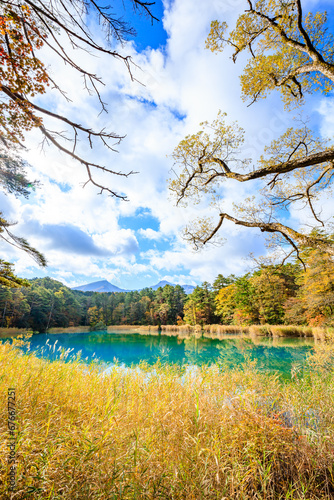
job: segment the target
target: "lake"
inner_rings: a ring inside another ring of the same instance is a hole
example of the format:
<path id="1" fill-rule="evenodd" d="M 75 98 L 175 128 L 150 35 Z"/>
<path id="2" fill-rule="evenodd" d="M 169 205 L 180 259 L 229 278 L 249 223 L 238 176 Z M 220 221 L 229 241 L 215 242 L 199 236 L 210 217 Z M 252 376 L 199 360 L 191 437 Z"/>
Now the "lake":
<path id="1" fill-rule="evenodd" d="M 304 364 L 307 356 L 312 352 L 313 339 L 291 338 L 274 339 L 261 337 L 255 339 L 234 335 L 220 340 L 203 336 L 196 337 L 179 337 L 175 336 L 118 332 L 110 333 L 103 331 L 86 333 L 42 334 L 33 335 L 30 339 L 31 350 L 49 359 L 54 359 L 60 356 L 61 349 L 71 349 L 71 356 L 76 355 L 81 351 L 81 358 L 87 361 L 97 358 L 101 361 L 110 364 L 117 362 L 126 366 L 136 365 L 143 361 L 152 364 L 160 359 L 162 362 L 197 365 L 209 364 L 217 362 L 233 367 L 239 366 L 247 360 L 256 360 L 260 369 L 268 371 L 277 371 L 285 375 L 291 374 L 291 367 Z"/>

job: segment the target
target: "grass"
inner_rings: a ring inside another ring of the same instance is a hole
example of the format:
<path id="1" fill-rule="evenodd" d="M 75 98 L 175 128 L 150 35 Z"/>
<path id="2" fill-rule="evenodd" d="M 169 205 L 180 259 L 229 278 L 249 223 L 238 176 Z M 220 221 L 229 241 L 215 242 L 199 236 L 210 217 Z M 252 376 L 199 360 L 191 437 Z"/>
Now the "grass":
<path id="1" fill-rule="evenodd" d="M 4 400 L 8 387 L 16 387 L 17 423 L 17 491 L 12 498 L 8 492 L 7 409 L 5 403 L 1 407 L 0 427 L 1 441 L 0 498 L 5 499 L 100 499 L 171 499 L 175 500 L 226 499 L 302 499 L 309 500 L 334 498 L 333 458 L 334 454 L 334 393 L 333 346 L 320 342 L 309 362 L 309 371 L 295 370 L 291 381 L 281 381 L 278 376 L 262 374 L 251 361 L 232 371 L 220 366 L 188 368 L 157 364 L 153 367 L 142 364 L 140 368 L 125 370 L 118 366 L 103 372 L 100 365 L 84 365 L 78 360 L 66 363 L 63 358 L 50 363 L 31 354 L 23 355 L 15 346 L 0 343 L 1 391 Z"/>
<path id="2" fill-rule="evenodd" d="M 73 326 L 71 327 L 64 328 L 60 327 L 54 327 L 47 330 L 47 333 L 51 334 L 68 333 L 86 333 L 90 332 L 90 326 Z"/>
<path id="3" fill-rule="evenodd" d="M 249 328 L 249 332 L 251 336 L 266 336 L 270 335 L 269 325 L 251 325 Z"/>
<path id="4" fill-rule="evenodd" d="M 212 324 L 214 325 L 204 325 L 203 328 L 204 332 L 210 333 L 213 334 L 233 334 L 248 333 L 250 327 L 246 326 L 234 325 L 218 325 Z"/>
<path id="5" fill-rule="evenodd" d="M 289 336 L 296 337 L 300 336 L 301 337 L 313 337 L 313 328 L 308 326 L 282 325 L 268 325 L 268 329 L 273 336 L 284 337 Z M 320 331 L 320 328 L 315 329 Z"/>
<path id="6" fill-rule="evenodd" d="M 113 325 L 105 327 L 108 333 L 117 332 L 136 333 L 140 333 L 144 335 L 161 335 L 186 337 L 203 335 L 212 338 L 222 339 L 229 335 L 248 335 L 252 338 L 269 336 L 274 338 L 285 337 L 309 337 L 321 341 L 334 336 L 334 328 L 326 327 L 315 327 L 295 325 L 270 325 L 266 324 L 262 325 L 221 325 L 217 324 L 205 325 L 194 325 L 185 324 L 183 325 L 152 325 Z M 49 329 L 48 333 L 54 334 L 69 333 L 84 333 L 92 331 L 92 327 L 88 326 L 78 326 L 65 328 L 58 327 Z M 0 328 L 0 338 L 13 337 L 27 333 L 27 330 L 12 328 Z"/>
<path id="7" fill-rule="evenodd" d="M 23 334 L 27 334 L 28 332 L 28 330 L 19 328 L 9 327 L 10 328 L 1 327 L 0 330 L 0 338 L 12 337 L 19 336 Z"/>

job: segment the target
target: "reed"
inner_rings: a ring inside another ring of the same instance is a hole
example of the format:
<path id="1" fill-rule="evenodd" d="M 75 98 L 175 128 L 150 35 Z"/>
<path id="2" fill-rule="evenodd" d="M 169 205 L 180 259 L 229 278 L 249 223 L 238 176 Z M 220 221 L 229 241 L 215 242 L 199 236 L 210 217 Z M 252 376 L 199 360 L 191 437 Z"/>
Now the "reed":
<path id="1" fill-rule="evenodd" d="M 311 330 L 311 335 L 315 338 L 313 339 L 318 340 L 322 341 L 326 340 L 326 329 L 321 327 L 312 327 Z"/>
<path id="2" fill-rule="evenodd" d="M 282 383 L 278 377 L 259 372 L 252 361 L 232 371 L 216 366 L 192 369 L 158 364 L 153 367 L 142 364 L 139 369 L 125 370 L 118 366 L 103 372 L 99 364 L 83 365 L 78 359 L 66 363 L 64 357 L 50 363 L 33 355 L 22 355 L 14 345 L 0 344 L 1 394 L 7 394 L 8 387 L 15 387 L 17 412 L 17 490 L 13 498 L 8 491 L 7 407 L 1 404 L 0 427 L 0 497 L 4 500 L 36 499 L 40 500 L 133 499 L 215 500 L 224 498 L 249 500 L 262 499 L 334 499 L 333 465 L 334 443 L 334 393 L 333 348 L 322 342 L 310 363 L 311 370 L 301 376 L 297 371 L 292 381 Z"/>
<path id="3" fill-rule="evenodd" d="M 296 337 L 300 336 L 301 337 L 308 336 L 308 332 L 310 331 L 303 326 L 295 325 L 268 325 L 269 330 L 271 334 L 275 337 L 290 337 L 288 336 Z M 312 336 L 312 331 L 311 334 Z"/>
<path id="4" fill-rule="evenodd" d="M 241 325 L 221 325 L 220 332 L 223 333 L 236 333 L 234 334 L 241 333 L 248 334 L 249 332 L 249 326 Z"/>
<path id="5" fill-rule="evenodd" d="M 161 331 L 160 330 L 160 327 L 157 325 L 142 325 L 138 327 L 139 331 L 157 332 Z M 134 329 L 136 328 L 134 327 L 133 327 Z"/>
<path id="6" fill-rule="evenodd" d="M 246 335 L 249 331 L 249 327 L 247 326 L 233 325 L 224 325 L 214 324 L 212 325 L 205 325 L 204 328 L 204 332 L 212 334 L 222 335 L 223 334 L 237 334 L 246 333 Z"/>
<path id="7" fill-rule="evenodd" d="M 251 336 L 268 336 L 270 333 L 270 326 L 268 325 L 251 325 L 249 328 L 249 332 Z"/>
<path id="8" fill-rule="evenodd" d="M 112 333 L 112 332 L 121 331 L 137 331 L 142 328 L 144 328 L 143 326 L 135 325 L 108 325 L 107 328 L 107 332 Z"/>
<path id="9" fill-rule="evenodd" d="M 73 333 L 87 333 L 91 331 L 91 327 L 89 326 L 72 326 L 74 327 L 69 327 L 65 328 L 59 327 L 50 328 L 47 332 L 47 333 L 52 334 Z"/>
<path id="10" fill-rule="evenodd" d="M 180 331 L 180 327 L 176 325 L 163 325 L 162 324 L 161 329 L 162 334 L 167 333 L 165 332 L 173 333 L 177 334 L 178 331 Z"/>
<path id="11" fill-rule="evenodd" d="M 30 332 L 26 329 L 16 328 L 11 327 L 7 328 L 0 328 L 0 338 L 7 338 L 14 337 L 22 335 L 29 333 Z"/>
<path id="12" fill-rule="evenodd" d="M 193 332 L 193 327 L 191 325 L 187 324 L 183 325 L 179 325 L 177 331 L 182 335 L 191 335 Z"/>
<path id="13" fill-rule="evenodd" d="M 326 337 L 329 341 L 334 342 L 334 327 L 327 327 L 326 330 Z"/>

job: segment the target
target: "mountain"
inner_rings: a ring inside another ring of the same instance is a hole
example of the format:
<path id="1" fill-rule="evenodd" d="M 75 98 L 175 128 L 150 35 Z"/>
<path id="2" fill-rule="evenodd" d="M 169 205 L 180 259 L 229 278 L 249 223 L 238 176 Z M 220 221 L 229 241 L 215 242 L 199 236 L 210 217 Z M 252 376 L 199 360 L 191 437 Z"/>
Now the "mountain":
<path id="1" fill-rule="evenodd" d="M 125 290 L 118 287 L 112 284 L 106 280 L 103 280 L 79 286 L 72 288 L 73 290 L 77 290 L 85 292 L 89 291 L 96 292 L 126 292 L 130 290 Z"/>
<path id="2" fill-rule="evenodd" d="M 180 285 L 184 290 L 187 295 L 192 293 L 196 287 L 192 285 Z"/>
<path id="3" fill-rule="evenodd" d="M 129 290 L 122 289 L 112 284 L 106 280 L 101 280 L 103 281 L 99 281 L 83 285 L 72 288 L 72 290 L 77 290 L 85 292 L 128 292 Z M 159 287 L 163 287 L 167 285 L 174 286 L 177 285 L 169 283 L 165 279 L 156 284 L 145 288 L 151 288 L 156 291 Z M 191 294 L 195 287 L 191 285 L 180 285 L 184 290 L 186 294 Z"/>
<path id="4" fill-rule="evenodd" d="M 174 285 L 169 282 L 165 280 L 163 280 L 158 283 L 154 285 L 146 287 L 144 288 L 150 288 L 154 290 L 156 290 L 160 287 L 162 287 L 162 288 L 167 285 L 174 286 L 176 285 Z"/>
<path id="5" fill-rule="evenodd" d="M 155 285 L 153 285 L 146 288 L 153 288 L 151 289 L 156 290 L 160 287 L 162 287 L 162 288 L 167 285 L 173 286 L 177 286 L 165 280 L 163 280 L 161 281 Z M 191 294 L 195 287 L 192 285 L 180 285 L 184 290 L 186 294 Z"/>

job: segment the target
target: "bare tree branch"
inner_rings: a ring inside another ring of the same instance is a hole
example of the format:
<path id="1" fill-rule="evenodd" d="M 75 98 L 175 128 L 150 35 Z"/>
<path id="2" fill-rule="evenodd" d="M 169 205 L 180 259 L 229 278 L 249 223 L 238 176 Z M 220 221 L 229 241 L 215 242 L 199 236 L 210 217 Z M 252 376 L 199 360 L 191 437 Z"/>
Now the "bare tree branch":
<path id="1" fill-rule="evenodd" d="M 36 58 L 36 39 L 41 44 L 45 44 L 66 63 L 83 76 L 86 89 L 90 94 L 95 93 L 101 105 L 101 111 L 107 111 L 97 84 L 103 84 L 101 78 L 87 70 L 70 55 L 61 41 L 61 32 L 67 36 L 73 48 L 90 51 L 95 55 L 101 53 L 122 60 L 128 69 L 132 80 L 131 65 L 131 58 L 113 47 L 101 45 L 90 31 L 87 21 L 87 16 L 95 13 L 99 17 L 99 21 L 108 41 L 116 40 L 122 44 L 129 35 L 134 36 L 135 30 L 122 19 L 115 16 L 110 6 L 101 4 L 96 0 L 51 0 L 47 3 L 42 0 L 27 0 L 23 9 L 20 0 L 1 0 L 2 9 L 9 14 L 8 29 L 10 29 L 10 18 L 15 19 L 18 40 L 20 36 L 20 27 L 28 48 L 27 58 L 32 57 L 32 67 L 41 74 L 31 73 L 31 79 L 42 77 L 63 95 L 69 101 L 68 97 L 58 84 L 48 75 L 42 62 Z M 116 151 L 110 141 L 115 140 L 119 142 L 124 136 L 103 129 L 98 131 L 36 104 L 32 98 L 37 93 L 31 91 L 28 80 L 26 86 L 21 90 L 22 75 L 16 72 L 16 84 L 7 83 L 6 79 L 0 83 L 0 91 L 15 104 L 22 115 L 21 123 L 13 111 L 8 120 L 0 118 L 0 123 L 9 140 L 17 142 L 24 137 L 24 132 L 33 126 L 38 127 L 47 140 L 60 150 L 85 166 L 89 182 L 97 186 L 102 191 L 108 191 L 111 195 L 123 199 L 127 197 L 118 194 L 112 189 L 100 185 L 92 176 L 92 168 L 113 174 L 127 176 L 134 172 L 122 173 L 87 160 L 76 153 L 79 138 L 78 133 L 86 134 L 89 145 L 93 148 L 93 139 L 100 139 L 103 145 L 112 151 Z M 43 114 L 65 124 L 73 130 L 73 139 L 67 138 L 63 132 L 52 132 L 43 125 L 42 118 Z M 151 9 L 155 2 L 136 0 L 130 0 L 134 8 L 148 16 L 153 22 L 158 20 L 153 14 Z M 9 63 L 15 59 L 10 41 L 5 29 L 3 41 L 7 49 Z M 56 135 L 63 140 L 73 140 L 73 148 L 69 149 L 56 139 Z M 16 119 L 18 126 L 7 127 L 5 123 L 15 123 Z M 13 63 L 12 69 L 15 73 L 17 66 Z"/>
<path id="2" fill-rule="evenodd" d="M 261 232 L 278 233 L 282 235 L 297 252 L 299 246 L 308 246 L 315 247 L 334 256 L 334 246 L 326 240 L 321 238 L 315 238 L 311 236 L 305 235 L 285 225 L 278 222 L 269 222 L 269 223 L 257 221 L 247 221 L 238 219 L 226 213 L 222 213 L 219 215 L 220 219 L 217 225 L 208 237 L 201 241 L 201 244 L 204 245 L 211 240 L 211 238 L 215 235 L 222 225 L 222 224 L 225 219 L 233 222 L 234 224 L 251 228 L 257 228 L 261 230 Z"/>

